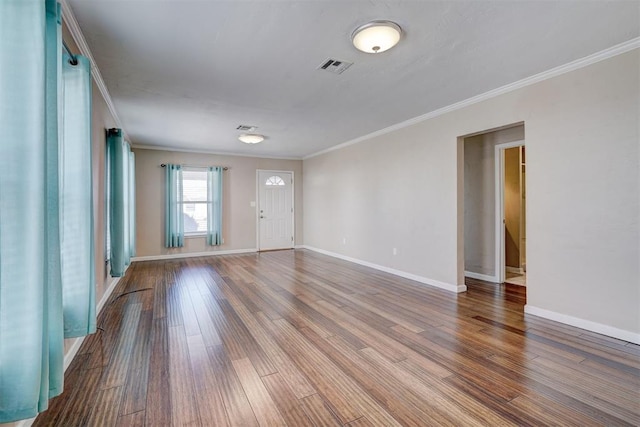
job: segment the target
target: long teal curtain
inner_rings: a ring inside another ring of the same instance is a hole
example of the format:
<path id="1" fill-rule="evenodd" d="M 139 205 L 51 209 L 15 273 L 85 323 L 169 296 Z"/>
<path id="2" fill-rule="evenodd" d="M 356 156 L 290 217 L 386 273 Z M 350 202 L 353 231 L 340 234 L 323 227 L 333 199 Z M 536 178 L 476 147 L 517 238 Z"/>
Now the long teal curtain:
<path id="1" fill-rule="evenodd" d="M 43 318 L 46 322 L 43 327 L 48 333 L 48 337 L 44 340 L 40 351 L 42 352 L 40 380 L 41 384 L 38 405 L 38 413 L 48 408 L 48 399 L 61 393 L 63 388 L 64 337 L 62 304 L 63 298 L 61 263 L 60 216 L 60 191 L 59 187 L 60 177 L 60 144 L 62 131 L 61 114 L 63 98 L 61 45 L 62 47 L 61 18 L 61 9 L 56 0 L 45 0 L 46 17 L 45 52 L 46 70 L 46 101 L 45 105 L 46 137 L 46 164 L 45 168 L 46 180 L 46 209 L 40 213 L 46 218 L 46 232 L 47 250 L 45 255 L 45 262 L 47 266 L 46 277 L 42 284 L 47 287 L 43 295 L 44 300 L 42 305 L 46 314 Z M 48 391 L 44 387 L 48 382 Z M 0 217 L 0 223 L 5 219 Z"/>
<path id="2" fill-rule="evenodd" d="M 32 417 L 47 407 L 49 398 L 61 393 L 63 373 L 63 332 L 58 203 L 58 109 L 60 86 L 60 26 L 59 7 L 55 1 L 2 0 L 0 4 L 0 423 Z"/>
<path id="3" fill-rule="evenodd" d="M 222 185 L 223 181 L 222 176 L 223 169 L 220 167 L 209 167 L 207 171 L 207 183 L 208 199 L 207 208 L 207 243 L 214 246 L 221 245 L 222 241 Z"/>
<path id="4" fill-rule="evenodd" d="M 84 58 L 78 57 L 78 65 L 74 67 L 62 58 L 60 5 L 54 0 L 0 0 L 0 423 L 29 418 L 48 408 L 48 399 L 62 393 L 63 378 L 64 338 L 82 335 L 95 331 L 95 286 L 91 167 L 91 94 L 90 63 Z"/>
<path id="5" fill-rule="evenodd" d="M 136 217 L 135 194 L 135 154 L 130 151 L 128 160 L 129 172 L 128 178 L 129 190 L 128 194 L 129 198 L 129 208 L 128 212 L 129 218 L 129 249 L 130 257 L 134 257 L 136 254 Z"/>
<path id="6" fill-rule="evenodd" d="M 92 185 L 91 103 L 91 71 L 89 59 L 78 55 L 74 62 L 66 53 L 63 58 L 62 76 L 64 99 L 62 110 L 62 135 L 60 192 L 62 220 L 61 228 L 64 323 L 65 337 L 76 337 L 95 332 L 96 328 L 95 297 L 95 262 Z"/>
<path id="7" fill-rule="evenodd" d="M 111 170 L 111 145 L 107 130 L 107 140 L 105 146 L 105 179 L 104 183 L 105 187 L 104 219 L 105 231 L 105 260 L 110 262 L 111 258 L 111 217 Z"/>
<path id="8" fill-rule="evenodd" d="M 109 146 L 110 162 L 110 181 L 110 227 L 111 258 L 110 262 L 111 270 L 110 274 L 114 277 L 122 277 L 130 261 L 129 230 L 129 213 L 128 209 L 129 201 L 129 185 L 128 181 L 129 169 L 129 148 L 123 137 L 122 129 L 109 129 L 107 135 L 107 142 Z"/>
<path id="9" fill-rule="evenodd" d="M 182 200 L 182 188 L 183 184 L 182 175 L 182 166 L 174 164 L 167 164 L 165 167 L 165 245 L 168 248 L 184 246 L 184 222 Z"/>
<path id="10" fill-rule="evenodd" d="M 129 175 L 130 171 L 129 166 L 129 156 L 130 148 L 128 143 L 124 140 L 122 157 L 123 185 L 123 193 L 124 225 L 123 233 L 124 247 L 124 262 L 127 267 L 130 263 L 131 254 L 130 235 L 130 227 L 131 223 L 130 212 L 130 202 L 129 193 L 130 189 L 129 182 Z"/>

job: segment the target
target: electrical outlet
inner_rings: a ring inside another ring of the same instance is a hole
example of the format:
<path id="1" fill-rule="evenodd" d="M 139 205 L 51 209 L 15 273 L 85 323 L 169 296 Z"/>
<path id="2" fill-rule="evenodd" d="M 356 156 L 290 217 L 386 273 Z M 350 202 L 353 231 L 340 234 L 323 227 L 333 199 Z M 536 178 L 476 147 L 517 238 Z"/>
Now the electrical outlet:
<path id="1" fill-rule="evenodd" d="M 397 248 L 392 248 L 392 252 L 394 256 L 397 255 Z"/>
<path id="2" fill-rule="evenodd" d="M 342 242 L 343 245 L 346 245 L 347 241 L 347 238 L 345 237 L 343 237 Z"/>

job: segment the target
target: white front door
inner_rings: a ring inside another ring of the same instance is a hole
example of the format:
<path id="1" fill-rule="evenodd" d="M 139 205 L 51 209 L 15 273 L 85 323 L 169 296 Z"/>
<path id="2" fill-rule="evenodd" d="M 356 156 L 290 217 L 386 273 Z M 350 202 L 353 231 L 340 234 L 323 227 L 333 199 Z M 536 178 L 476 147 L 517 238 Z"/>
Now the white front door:
<path id="1" fill-rule="evenodd" d="M 293 233 L 293 172 L 267 171 L 259 170 L 258 175 L 258 233 L 259 237 L 258 250 L 286 249 L 294 247 Z"/>

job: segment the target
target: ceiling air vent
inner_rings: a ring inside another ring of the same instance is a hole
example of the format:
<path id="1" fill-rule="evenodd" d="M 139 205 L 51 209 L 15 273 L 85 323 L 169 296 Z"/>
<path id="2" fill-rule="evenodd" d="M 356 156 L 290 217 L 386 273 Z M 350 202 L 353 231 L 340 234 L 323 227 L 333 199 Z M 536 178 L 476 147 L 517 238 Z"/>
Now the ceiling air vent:
<path id="1" fill-rule="evenodd" d="M 241 131 L 248 132 L 252 132 L 256 130 L 257 128 L 256 126 L 244 125 L 239 125 L 236 129 Z"/>
<path id="2" fill-rule="evenodd" d="M 348 62 L 335 59 L 328 59 L 322 62 L 318 68 L 320 70 L 324 70 L 336 74 L 340 74 L 349 68 L 353 63 Z"/>

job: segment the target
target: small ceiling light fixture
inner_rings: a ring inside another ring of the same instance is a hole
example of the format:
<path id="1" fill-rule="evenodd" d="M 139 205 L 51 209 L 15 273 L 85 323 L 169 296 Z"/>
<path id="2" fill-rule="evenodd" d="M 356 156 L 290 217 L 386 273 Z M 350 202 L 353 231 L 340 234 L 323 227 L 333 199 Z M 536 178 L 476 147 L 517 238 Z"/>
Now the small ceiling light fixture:
<path id="1" fill-rule="evenodd" d="M 355 47 L 361 51 L 368 53 L 378 53 L 383 52 L 395 46 L 399 41 L 402 34 L 402 30 L 400 26 L 392 21 L 380 20 L 376 20 L 363 25 L 357 28 L 352 34 L 351 38 Z"/>
<path id="2" fill-rule="evenodd" d="M 261 142 L 265 139 L 263 135 L 257 134 L 242 134 L 238 137 L 240 141 L 248 144 L 256 144 Z"/>

